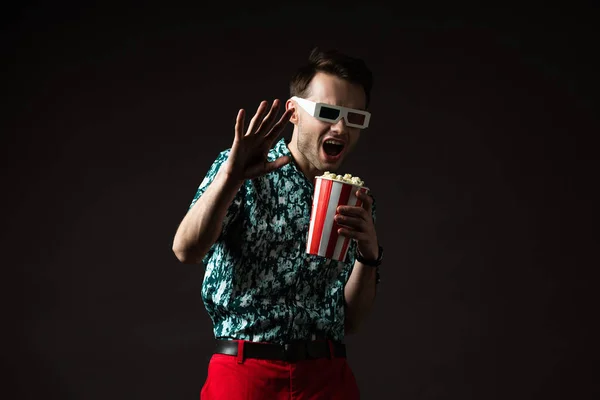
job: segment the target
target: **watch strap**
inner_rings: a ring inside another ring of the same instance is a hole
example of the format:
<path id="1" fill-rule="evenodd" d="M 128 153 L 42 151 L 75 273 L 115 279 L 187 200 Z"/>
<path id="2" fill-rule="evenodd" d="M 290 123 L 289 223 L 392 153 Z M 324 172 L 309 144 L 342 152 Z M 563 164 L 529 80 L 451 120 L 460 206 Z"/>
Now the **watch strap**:
<path id="1" fill-rule="evenodd" d="M 383 255 L 383 247 L 379 245 L 378 256 L 376 260 L 371 260 L 363 258 L 363 257 L 358 249 L 357 248 L 356 255 L 356 260 L 368 266 L 374 267 L 378 267 L 382 263 Z"/>

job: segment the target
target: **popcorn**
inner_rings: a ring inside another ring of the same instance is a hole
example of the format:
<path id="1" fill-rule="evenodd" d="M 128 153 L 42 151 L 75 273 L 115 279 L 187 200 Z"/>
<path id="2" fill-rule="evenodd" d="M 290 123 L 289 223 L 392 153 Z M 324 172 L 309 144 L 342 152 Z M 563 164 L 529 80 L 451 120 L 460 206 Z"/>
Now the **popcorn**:
<path id="1" fill-rule="evenodd" d="M 350 174 L 344 174 L 343 176 L 332 172 L 326 171 L 321 177 L 335 180 L 340 181 L 354 185 L 359 186 L 364 186 L 364 181 L 358 177 L 354 177 Z"/>

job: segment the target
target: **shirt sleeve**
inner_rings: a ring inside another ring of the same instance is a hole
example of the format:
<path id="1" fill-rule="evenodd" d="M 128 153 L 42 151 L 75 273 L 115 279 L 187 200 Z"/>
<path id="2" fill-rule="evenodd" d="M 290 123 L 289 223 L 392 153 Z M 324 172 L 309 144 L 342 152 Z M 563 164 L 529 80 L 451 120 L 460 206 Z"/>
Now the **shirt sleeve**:
<path id="1" fill-rule="evenodd" d="M 222 229 L 220 235 L 215 243 L 208 251 L 203 260 L 204 264 L 212 257 L 216 244 L 226 236 L 232 224 L 238 217 L 243 203 L 243 194 L 245 186 L 243 184 L 241 188 L 237 193 L 232 202 L 228 208 L 222 224 Z M 209 169 L 199 186 L 193 199 L 188 209 L 188 211 L 192 208 L 214 180 L 219 170 L 229 156 L 230 150 L 227 150 L 220 153 Z"/>

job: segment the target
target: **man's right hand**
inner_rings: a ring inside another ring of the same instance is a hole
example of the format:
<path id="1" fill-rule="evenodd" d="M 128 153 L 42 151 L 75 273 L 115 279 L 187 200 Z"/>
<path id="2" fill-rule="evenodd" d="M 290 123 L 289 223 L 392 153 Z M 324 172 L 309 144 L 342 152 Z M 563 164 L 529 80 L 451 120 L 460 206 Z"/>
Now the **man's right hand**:
<path id="1" fill-rule="evenodd" d="M 293 109 L 286 110 L 277 123 L 274 122 L 280 107 L 280 101 L 275 99 L 268 113 L 264 117 L 268 104 L 267 100 L 261 102 L 245 133 L 244 128 L 245 112 L 242 108 L 238 113 L 235 126 L 235 135 L 232 147 L 227 161 L 224 166 L 224 171 L 233 181 L 242 181 L 259 177 L 285 165 L 291 161 L 290 156 L 283 156 L 271 162 L 267 162 L 267 155 L 274 142 L 280 135 L 293 113 Z"/>

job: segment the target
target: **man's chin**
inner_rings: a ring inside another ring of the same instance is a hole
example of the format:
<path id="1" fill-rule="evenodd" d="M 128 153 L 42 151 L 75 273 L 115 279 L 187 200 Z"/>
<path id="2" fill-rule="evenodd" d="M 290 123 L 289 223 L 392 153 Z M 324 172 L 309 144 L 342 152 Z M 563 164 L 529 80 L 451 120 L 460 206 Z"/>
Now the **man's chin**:
<path id="1" fill-rule="evenodd" d="M 320 160 L 319 160 L 322 168 L 326 171 L 334 172 L 339 169 L 342 165 L 344 160 L 344 154 L 340 154 L 339 157 L 329 157 L 325 154 L 321 154 Z"/>
<path id="2" fill-rule="evenodd" d="M 338 172 L 340 169 L 342 164 L 342 160 L 339 161 L 335 163 L 331 163 L 321 162 L 320 168 L 322 172 L 328 171 L 331 172 Z"/>

